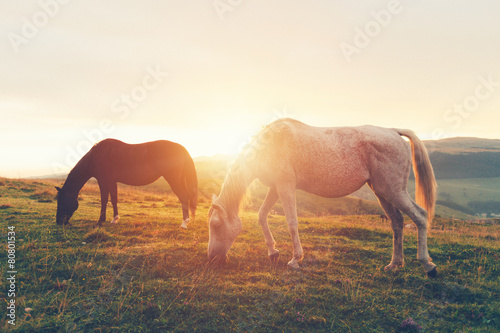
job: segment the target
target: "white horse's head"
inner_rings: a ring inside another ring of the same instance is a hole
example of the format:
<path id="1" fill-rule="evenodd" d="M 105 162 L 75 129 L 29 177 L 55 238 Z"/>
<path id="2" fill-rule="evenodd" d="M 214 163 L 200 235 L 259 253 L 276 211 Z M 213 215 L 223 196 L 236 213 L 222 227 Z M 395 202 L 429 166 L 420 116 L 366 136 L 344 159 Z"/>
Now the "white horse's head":
<path id="1" fill-rule="evenodd" d="M 209 213 L 209 230 L 208 257 L 209 261 L 224 263 L 227 258 L 227 254 L 230 248 L 242 229 L 242 224 L 237 212 L 227 212 L 223 206 L 217 203 L 217 196 L 213 194 L 212 203 Z"/>

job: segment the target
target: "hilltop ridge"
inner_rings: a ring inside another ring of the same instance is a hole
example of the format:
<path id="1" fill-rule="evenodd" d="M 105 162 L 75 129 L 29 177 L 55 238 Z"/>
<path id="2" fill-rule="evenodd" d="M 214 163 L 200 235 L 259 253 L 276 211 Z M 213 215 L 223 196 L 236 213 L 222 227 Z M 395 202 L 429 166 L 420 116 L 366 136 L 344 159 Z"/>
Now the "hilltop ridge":
<path id="1" fill-rule="evenodd" d="M 437 140 L 425 140 L 423 141 L 430 153 L 434 152 L 449 153 L 463 153 L 492 152 L 500 152 L 500 139 L 488 139 L 472 137 L 454 137 L 450 138 L 446 138 Z"/>

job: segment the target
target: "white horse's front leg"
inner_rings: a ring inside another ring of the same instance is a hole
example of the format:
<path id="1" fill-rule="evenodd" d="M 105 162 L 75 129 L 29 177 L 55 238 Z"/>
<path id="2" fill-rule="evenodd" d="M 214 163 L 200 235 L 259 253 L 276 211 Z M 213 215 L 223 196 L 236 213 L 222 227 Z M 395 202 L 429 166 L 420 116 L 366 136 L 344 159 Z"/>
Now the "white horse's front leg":
<path id="1" fill-rule="evenodd" d="M 296 206 L 295 188 L 294 184 L 286 184 L 288 185 L 278 187 L 277 190 L 282 203 L 287 221 L 289 232 L 292 240 L 293 250 L 293 258 L 288 262 L 288 266 L 289 266 L 295 269 L 299 269 L 299 263 L 303 256 L 303 250 L 300 242 L 298 230 L 298 224 Z"/>
<path id="2" fill-rule="evenodd" d="M 288 266 L 293 267 L 291 268 L 298 269 L 299 267 L 299 262 L 302 260 L 303 256 L 303 250 L 299 239 L 298 228 L 298 224 L 296 220 L 295 219 L 295 223 L 291 223 L 287 221 L 288 223 L 288 228 L 292 239 L 293 251 L 293 258 L 288 262 Z"/>
<path id="3" fill-rule="evenodd" d="M 279 251 L 275 247 L 276 242 L 269 228 L 267 220 L 267 216 L 269 212 L 278 199 L 279 198 L 275 188 L 270 188 L 266 197 L 259 211 L 259 222 L 262 228 L 265 240 L 268 247 L 268 255 L 271 261 L 274 262 L 278 260 L 279 256 Z"/>

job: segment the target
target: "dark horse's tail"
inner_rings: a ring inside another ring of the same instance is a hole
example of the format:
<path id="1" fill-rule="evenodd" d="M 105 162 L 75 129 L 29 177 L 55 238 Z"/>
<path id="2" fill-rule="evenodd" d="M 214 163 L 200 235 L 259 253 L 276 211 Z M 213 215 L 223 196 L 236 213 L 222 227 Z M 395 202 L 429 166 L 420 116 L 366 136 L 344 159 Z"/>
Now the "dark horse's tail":
<path id="1" fill-rule="evenodd" d="M 196 212 L 198 195 L 198 182 L 197 175 L 194 163 L 192 159 L 189 154 L 187 154 L 186 161 L 184 167 L 183 176 L 188 194 L 189 206 L 190 211 L 191 215 L 191 220 L 194 221 Z"/>

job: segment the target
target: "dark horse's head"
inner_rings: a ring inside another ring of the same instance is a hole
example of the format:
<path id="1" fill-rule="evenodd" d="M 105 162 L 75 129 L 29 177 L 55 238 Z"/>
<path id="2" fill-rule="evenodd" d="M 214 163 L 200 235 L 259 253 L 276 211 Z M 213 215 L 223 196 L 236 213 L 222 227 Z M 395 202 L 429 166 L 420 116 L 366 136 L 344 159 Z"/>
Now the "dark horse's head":
<path id="1" fill-rule="evenodd" d="M 56 223 L 59 225 L 66 225 L 73 214 L 78 208 L 78 192 L 74 193 L 69 193 L 63 189 L 56 187 L 58 192 L 57 199 L 57 206 Z"/>

